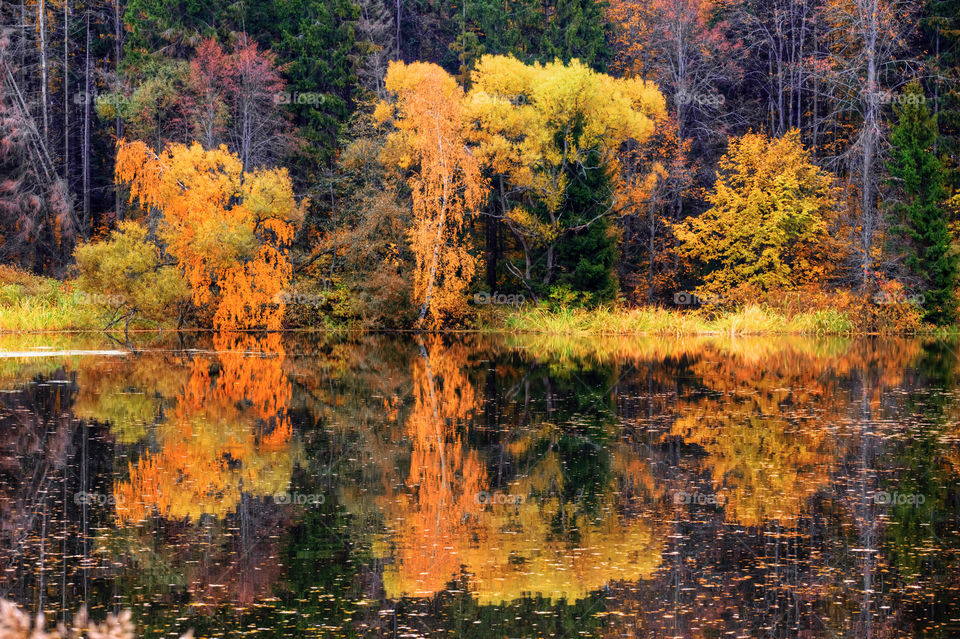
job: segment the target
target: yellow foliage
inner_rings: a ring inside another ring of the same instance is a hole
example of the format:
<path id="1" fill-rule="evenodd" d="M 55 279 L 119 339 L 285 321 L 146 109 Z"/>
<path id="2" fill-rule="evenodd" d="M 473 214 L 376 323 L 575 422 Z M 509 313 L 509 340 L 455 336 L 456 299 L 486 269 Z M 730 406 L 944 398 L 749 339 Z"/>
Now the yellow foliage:
<path id="1" fill-rule="evenodd" d="M 574 59 L 568 66 L 558 61 L 546 64 L 526 65 L 512 57 L 487 55 L 481 58 L 471 76 L 472 86 L 468 102 L 468 114 L 474 124 L 471 129 L 479 158 L 496 172 L 509 176 L 515 185 L 531 191 L 555 210 L 561 206 L 565 196 L 565 175 L 561 170 L 564 165 L 587 160 L 588 154 L 598 152 L 604 166 L 615 167 L 615 158 L 621 144 L 630 139 L 642 143 L 653 135 L 658 121 L 666 116 L 665 100 L 655 85 L 636 79 L 620 79 L 596 72 Z"/>
<path id="2" fill-rule="evenodd" d="M 700 292 L 720 295 L 740 285 L 749 284 L 764 290 L 789 289 L 806 283 L 822 281 L 842 255 L 842 246 L 829 235 L 838 209 L 832 175 L 816 166 L 810 153 L 802 145 L 799 132 L 795 130 L 775 140 L 761 134 L 749 134 L 731 141 L 729 150 L 720 161 L 720 173 L 713 191 L 707 198 L 712 207 L 699 217 L 688 219 L 674 227 L 674 233 L 682 243 L 680 254 L 711 267 Z"/>

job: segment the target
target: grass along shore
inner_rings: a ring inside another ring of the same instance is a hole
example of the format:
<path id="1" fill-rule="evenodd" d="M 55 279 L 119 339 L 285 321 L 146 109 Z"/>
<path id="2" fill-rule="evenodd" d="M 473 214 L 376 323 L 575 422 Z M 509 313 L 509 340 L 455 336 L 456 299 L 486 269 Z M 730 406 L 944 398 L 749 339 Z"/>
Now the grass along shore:
<path id="1" fill-rule="evenodd" d="M 885 313 L 882 307 L 872 309 L 865 305 L 855 310 L 826 308 L 793 313 L 762 304 L 746 304 L 726 309 L 674 309 L 659 307 L 626 308 L 602 307 L 592 309 L 533 306 L 488 311 L 479 319 L 482 330 L 489 332 L 505 331 L 515 333 L 523 332 L 562 335 L 706 335 L 729 334 L 755 335 L 770 334 L 823 335 L 892 334 L 927 334 L 949 332 L 949 330 L 921 323 L 911 311 L 905 320 L 903 313 Z"/>
<path id="2" fill-rule="evenodd" d="M 773 334 L 823 335 L 955 333 L 956 327 L 938 328 L 920 322 L 917 308 L 904 305 L 879 305 L 863 302 L 851 305 L 848 300 L 840 308 L 822 307 L 814 309 L 780 308 L 774 304 L 741 304 L 728 308 L 717 307 L 690 309 L 651 307 L 627 308 L 610 306 L 589 309 L 528 304 L 520 307 L 490 306 L 480 308 L 474 326 L 482 332 L 533 333 L 552 335 L 660 335 Z M 79 290 L 71 282 L 38 276 L 5 266 L 0 266 L 0 333 L 24 333 L 89 330 L 101 331 L 110 323 L 113 313 L 89 294 Z M 158 323 L 135 319 L 130 328 L 157 329 Z M 158 327 L 174 329 L 176 320 L 172 319 Z M 113 329 L 123 330 L 122 322 Z M 332 326 L 317 326 L 322 330 Z"/>

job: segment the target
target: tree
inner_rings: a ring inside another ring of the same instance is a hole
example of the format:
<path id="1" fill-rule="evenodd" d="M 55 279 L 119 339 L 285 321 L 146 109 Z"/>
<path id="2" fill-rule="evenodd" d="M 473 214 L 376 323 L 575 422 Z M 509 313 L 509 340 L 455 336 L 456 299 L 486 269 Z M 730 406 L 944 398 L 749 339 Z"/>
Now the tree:
<path id="1" fill-rule="evenodd" d="M 77 284 L 79 288 L 95 295 L 115 311 L 114 322 L 124 318 L 128 327 L 131 319 L 138 315 L 151 320 L 161 320 L 174 316 L 183 317 L 184 306 L 189 298 L 189 290 L 180 270 L 173 265 L 164 265 L 159 247 L 148 239 L 146 229 L 138 222 L 130 220 L 121 223 L 107 241 L 79 245 L 74 252 L 78 274 Z"/>
<path id="2" fill-rule="evenodd" d="M 736 60 L 743 54 L 738 44 L 725 39 L 725 22 L 714 19 L 718 6 L 710 0 L 657 0 L 651 3 L 640 0 L 612 0 L 607 14 L 614 26 L 616 50 L 614 68 L 628 76 L 654 82 L 671 102 L 676 114 L 678 134 L 681 140 L 696 136 L 699 145 L 714 140 L 724 132 L 730 118 L 721 89 L 736 82 L 741 74 Z"/>
<path id="3" fill-rule="evenodd" d="M 607 232 L 589 230 L 593 224 L 606 225 L 617 209 L 611 185 L 617 181 L 620 167 L 617 154 L 628 140 L 641 145 L 653 135 L 657 123 L 665 114 L 665 102 L 656 87 L 637 78 L 617 79 L 598 73 L 576 60 L 567 65 L 560 62 L 526 65 L 512 57 L 483 56 L 471 77 L 470 114 L 478 156 L 494 176 L 499 217 L 521 247 L 524 263 L 520 268 L 507 261 L 507 269 L 535 296 L 554 281 L 559 270 L 569 272 L 605 253 L 600 245 L 614 241 Z M 560 251 L 559 244 L 579 234 L 591 235 L 581 254 L 571 246 Z M 538 252 L 543 258 L 542 271 L 534 272 Z M 594 280 L 603 292 L 610 291 L 606 281 Z"/>
<path id="4" fill-rule="evenodd" d="M 117 181 L 130 185 L 130 200 L 160 211 L 158 236 L 189 282 L 193 303 L 201 309 L 213 308 L 213 324 L 222 329 L 266 328 L 277 331 L 281 326 L 285 305 L 281 294 L 291 278 L 291 267 L 283 247 L 290 243 L 307 202 L 296 203 L 287 169 L 258 169 L 247 173 L 237 157 L 223 146 L 215 150 L 206 150 L 198 143 L 188 146 L 172 144 L 158 154 L 141 142 L 122 142 L 118 149 L 116 164 Z"/>
<path id="5" fill-rule="evenodd" d="M 578 60 L 596 70 L 604 70 L 612 58 L 612 52 L 608 43 L 610 25 L 604 12 L 603 3 L 595 0 L 515 0 L 505 5 L 501 0 L 473 0 L 465 5 L 459 18 L 460 33 L 450 47 L 460 60 L 460 76 L 466 80 L 470 70 L 483 55 L 511 55 L 526 63 Z"/>
<path id="6" fill-rule="evenodd" d="M 345 122 L 351 110 L 358 81 L 356 74 L 356 60 L 361 52 L 356 39 L 355 27 L 360 11 L 353 0 L 281 0 L 272 4 L 260 32 L 268 35 L 269 48 L 287 62 L 285 72 L 289 82 L 288 107 L 293 114 L 295 124 L 307 143 L 304 147 L 307 164 L 304 170 L 310 173 L 313 166 L 330 161 Z"/>
<path id="7" fill-rule="evenodd" d="M 843 167 L 859 201 L 855 224 L 861 281 L 864 285 L 871 281 L 879 259 L 880 237 L 883 221 L 877 210 L 876 197 L 885 131 L 883 124 L 883 110 L 891 91 L 908 82 L 914 62 L 900 57 L 908 34 L 916 29 L 916 4 L 908 0 L 828 0 L 819 7 L 819 18 L 826 28 L 825 44 L 813 62 L 813 72 L 818 82 L 818 93 L 825 98 L 827 116 L 814 123 L 813 144 L 818 148 L 831 146 L 832 164 Z"/>
<path id="8" fill-rule="evenodd" d="M 38 271 L 60 262 L 62 251 L 61 242 L 70 239 L 76 231 L 76 221 L 66 182 L 58 176 L 36 122 L 31 116 L 4 56 L 0 64 L 0 118 L 0 205 L 0 259 L 7 261 L 16 260 L 21 264 Z M 5 57 L 4 45 L 0 41 L 0 51 Z"/>
<path id="9" fill-rule="evenodd" d="M 922 23 L 928 54 L 928 64 L 931 76 L 928 82 L 941 139 L 937 144 L 938 150 L 942 153 L 945 166 L 949 171 L 947 185 L 956 189 L 960 184 L 960 0 L 926 0 L 926 16 Z"/>
<path id="10" fill-rule="evenodd" d="M 380 103 L 376 114 L 381 121 L 392 117 L 396 131 L 389 142 L 387 151 L 399 166 L 410 171 L 408 182 L 412 195 L 413 221 L 409 236 L 416 263 L 414 278 L 414 300 L 419 307 L 418 324 L 437 326 L 462 315 L 466 309 L 465 291 L 474 276 L 475 262 L 464 239 L 464 226 L 467 218 L 483 201 L 486 185 L 477 159 L 467 146 L 463 90 L 449 74 L 434 64 L 393 62 L 390 66 L 386 78 L 386 88 L 397 97 L 393 103 Z"/>
<path id="11" fill-rule="evenodd" d="M 276 57 L 271 51 L 263 51 L 244 33 L 240 33 L 231 50 L 226 50 L 213 38 L 202 40 L 189 62 L 170 59 L 144 62 L 148 78 L 139 83 L 129 94 L 115 93 L 98 100 L 98 114 L 105 119 L 119 117 L 124 121 L 128 135 L 160 148 L 172 142 L 188 143 L 196 139 L 209 150 L 224 144 L 239 157 L 245 167 L 250 168 L 271 165 L 285 158 L 295 143 L 288 116 L 282 109 L 287 86 L 282 78 Z"/>
<path id="12" fill-rule="evenodd" d="M 894 109 L 897 120 L 890 135 L 891 147 L 887 168 L 898 198 L 894 205 L 902 226 L 898 228 L 909 240 L 907 265 L 922 279 L 926 289 L 924 305 L 925 319 L 940 324 L 948 323 L 954 318 L 956 310 L 955 289 L 957 283 L 960 258 L 953 250 L 946 201 L 948 197 L 943 164 L 934 151 L 938 135 L 936 119 L 931 115 L 919 84 L 913 82 L 902 96 L 906 97 Z"/>
<path id="13" fill-rule="evenodd" d="M 604 14 L 603 3 L 595 0 L 555 0 L 552 10 L 548 10 L 546 37 L 543 42 L 543 53 L 539 58 L 543 63 L 558 59 L 567 62 L 577 59 L 597 70 L 605 69 L 612 56 L 608 43 L 609 25 Z M 498 51 L 494 53 L 505 53 Z"/>
<path id="14" fill-rule="evenodd" d="M 801 145 L 799 131 L 793 130 L 781 138 L 771 139 L 761 134 L 750 134 L 731 140 L 730 148 L 720 161 L 720 172 L 714 189 L 707 198 L 712 207 L 699 217 L 690 218 L 675 226 L 675 234 L 682 243 L 680 253 L 700 263 L 706 268 L 703 291 L 715 295 L 742 284 L 755 285 L 764 290 L 791 288 L 805 282 L 817 282 L 829 273 L 829 260 L 836 258 L 837 248 L 830 236 L 830 225 L 836 216 L 837 206 L 833 177 L 815 165 L 809 152 Z"/>

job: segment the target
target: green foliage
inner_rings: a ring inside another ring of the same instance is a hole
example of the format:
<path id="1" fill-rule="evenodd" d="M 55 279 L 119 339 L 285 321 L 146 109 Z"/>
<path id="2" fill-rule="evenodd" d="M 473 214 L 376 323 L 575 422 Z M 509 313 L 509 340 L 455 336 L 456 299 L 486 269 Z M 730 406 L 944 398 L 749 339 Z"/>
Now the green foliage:
<path id="1" fill-rule="evenodd" d="M 179 269 L 173 266 L 166 266 L 161 261 L 158 247 L 148 239 L 146 229 L 136 222 L 128 221 L 120 224 L 107 241 L 81 245 L 75 250 L 78 274 L 77 286 L 89 294 L 88 300 L 91 304 L 113 310 L 117 315 L 129 318 L 138 315 L 146 319 L 160 321 L 179 314 L 189 297 L 189 288 Z"/>
<path id="2" fill-rule="evenodd" d="M 913 83 L 906 89 L 905 98 L 895 109 L 897 122 L 892 131 L 890 159 L 887 166 L 898 198 L 893 207 L 902 224 L 897 229 L 909 240 L 906 249 L 908 267 L 924 281 L 927 290 L 924 303 L 926 320 L 939 324 L 949 323 L 956 315 L 955 289 L 958 276 L 958 257 L 951 248 L 952 240 L 946 208 L 947 193 L 944 183 L 944 168 L 934 149 L 937 138 L 936 120 L 930 113 L 918 84 Z"/>
<path id="3" fill-rule="evenodd" d="M 613 225 L 605 214 L 610 205 L 612 194 L 608 178 L 603 169 L 598 166 L 592 170 L 580 171 L 569 170 L 566 198 L 557 216 L 567 220 L 570 225 L 575 227 L 586 226 L 563 236 L 555 245 L 557 274 L 556 282 L 581 292 L 580 303 L 590 306 L 612 301 L 619 286 L 613 270 L 617 255 L 617 237 Z M 599 163 L 599 154 L 593 152 L 594 162 Z"/>
<path id="4" fill-rule="evenodd" d="M 593 0 L 560 0 L 545 3 L 538 0 L 518 0 L 510 3 L 507 11 L 502 0 L 476 0 L 466 3 L 460 18 L 460 33 L 450 47 L 460 61 L 460 74 L 465 77 L 476 61 L 484 54 L 511 55 L 527 64 L 535 62 L 547 63 L 559 59 L 566 62 L 576 59 L 597 70 L 604 71 L 612 56 L 608 41 L 610 28 L 603 10 L 604 3 Z"/>
<path id="5" fill-rule="evenodd" d="M 350 140 L 344 145 L 333 174 L 318 192 L 319 200 L 317 208 L 322 210 L 314 225 L 323 233 L 314 246 L 310 264 L 301 272 L 322 284 L 324 305 L 320 310 L 339 323 L 351 323 L 359 320 L 366 324 L 391 327 L 413 322 L 413 256 L 407 237 L 411 216 L 409 197 L 393 172 L 382 165 L 382 152 L 385 142 L 383 131 L 375 128 L 368 117 L 359 117 L 353 124 Z"/>
<path id="6" fill-rule="evenodd" d="M 225 3 L 207 0 L 128 0 L 123 17 L 126 33 L 124 44 L 126 49 L 124 63 L 129 69 L 138 69 L 162 49 L 165 55 L 174 56 L 189 49 L 203 36 L 215 35 L 218 30 L 229 31 L 243 22 L 230 19 L 232 5 Z"/>
<path id="7" fill-rule="evenodd" d="M 354 26 L 360 10 L 352 0 L 279 0 L 267 9 L 261 9 L 266 15 L 260 17 L 263 22 L 258 28 L 258 33 L 270 35 L 263 39 L 286 64 L 289 96 L 288 106 L 304 140 L 305 161 L 314 171 L 316 166 L 331 160 L 339 137 L 351 111 L 357 86 L 356 59 L 360 52 Z"/>
<path id="8" fill-rule="evenodd" d="M 945 182 L 952 189 L 960 188 L 960 0 L 926 0 L 926 18 L 921 21 L 925 39 L 928 63 L 930 70 L 926 84 L 936 115 L 940 138 L 937 145 L 943 154 L 944 167 L 946 171 Z"/>
<path id="9" fill-rule="evenodd" d="M 143 79 L 128 96 L 118 92 L 99 96 L 96 103 L 96 112 L 100 118 L 108 121 L 118 117 L 125 123 L 127 136 L 149 142 L 154 146 L 160 147 L 168 140 L 183 140 L 189 138 L 190 128 L 186 121 L 187 115 L 184 109 L 183 96 L 189 93 L 189 63 L 185 61 L 167 60 L 150 60 L 142 62 Z"/>
<path id="10" fill-rule="evenodd" d="M 594 0 L 556 0 L 552 12 L 543 47 L 543 57 L 544 61 L 556 58 L 567 61 L 576 59 L 596 69 L 605 70 L 613 55 L 608 45 L 610 30 L 604 11 L 605 3 Z"/>

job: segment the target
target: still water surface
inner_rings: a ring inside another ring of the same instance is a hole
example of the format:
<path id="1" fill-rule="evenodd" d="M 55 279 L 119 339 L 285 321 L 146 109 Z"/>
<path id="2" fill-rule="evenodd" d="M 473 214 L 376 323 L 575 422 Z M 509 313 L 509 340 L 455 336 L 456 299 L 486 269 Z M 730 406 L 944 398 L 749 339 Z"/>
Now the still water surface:
<path id="1" fill-rule="evenodd" d="M 173 637 L 190 627 L 202 637 L 960 637 L 960 362 L 956 343 L 935 340 L 762 338 L 612 339 L 589 340 L 504 336 L 312 336 L 191 335 L 119 345 L 96 337 L 0 337 L 0 350 L 40 356 L 0 357 L 0 594 L 55 620 L 87 603 L 95 615 L 130 607 L 145 637 Z"/>

